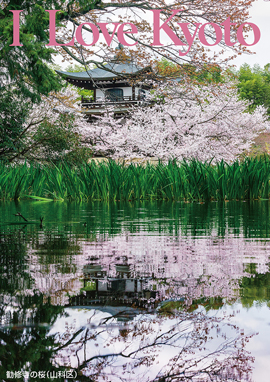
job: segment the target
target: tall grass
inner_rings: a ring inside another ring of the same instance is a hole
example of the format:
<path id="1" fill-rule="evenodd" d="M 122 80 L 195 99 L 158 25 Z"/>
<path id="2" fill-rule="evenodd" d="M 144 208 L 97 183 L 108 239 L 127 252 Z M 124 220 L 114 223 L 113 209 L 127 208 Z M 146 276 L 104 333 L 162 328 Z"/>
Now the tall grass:
<path id="1" fill-rule="evenodd" d="M 94 162 L 76 167 L 71 167 L 64 163 L 57 165 L 10 165 L 0 164 L 0 199 L 5 200 L 42 197 L 51 200 L 117 200 L 162 199 L 191 201 L 196 200 L 206 201 L 211 200 L 232 200 L 270 198 L 270 161 L 268 157 L 258 158 L 248 158 L 242 162 L 236 162 L 230 165 L 224 162 L 214 165 L 208 162 L 204 163 L 195 160 L 188 162 L 184 161 L 179 164 L 171 161 L 167 164 L 149 165 L 134 165 L 124 166 L 111 161 L 107 163 L 95 164 Z"/>

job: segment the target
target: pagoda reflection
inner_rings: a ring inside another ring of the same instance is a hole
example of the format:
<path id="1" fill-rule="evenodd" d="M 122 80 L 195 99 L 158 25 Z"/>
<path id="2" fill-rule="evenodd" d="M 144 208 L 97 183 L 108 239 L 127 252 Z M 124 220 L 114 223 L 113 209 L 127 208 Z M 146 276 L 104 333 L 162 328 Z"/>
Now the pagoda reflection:
<path id="1" fill-rule="evenodd" d="M 160 300 L 159 301 L 158 291 L 152 290 L 149 284 L 150 278 L 135 278 L 131 269 L 131 265 L 127 264 L 118 264 L 110 266 L 114 268 L 114 272 L 110 272 L 110 275 L 107 272 L 102 265 L 96 264 L 88 264 L 83 267 L 83 287 L 80 294 L 70 298 L 70 305 L 77 305 L 81 306 L 98 305 L 123 306 L 127 306 L 139 308 L 156 308 Z M 110 276 L 112 273 L 115 276 Z"/>

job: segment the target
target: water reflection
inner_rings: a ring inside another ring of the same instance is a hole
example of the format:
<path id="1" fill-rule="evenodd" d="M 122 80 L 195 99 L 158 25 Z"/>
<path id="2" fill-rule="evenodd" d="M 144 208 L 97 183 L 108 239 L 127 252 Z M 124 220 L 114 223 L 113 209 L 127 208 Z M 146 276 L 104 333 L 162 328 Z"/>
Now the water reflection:
<path id="1" fill-rule="evenodd" d="M 106 271 L 104 266 L 93 264 L 83 266 L 83 287 L 81 290 L 81 294 L 70 299 L 71 305 L 79 305 L 81 306 L 99 304 L 97 305 L 124 306 L 128 306 L 146 308 L 157 307 L 159 301 L 159 296 L 158 291 L 152 290 L 149 287 L 148 279 L 145 278 L 133 277 L 130 265 L 122 264 L 117 264 L 109 268 L 115 268 L 115 276 L 113 277 Z"/>
<path id="2" fill-rule="evenodd" d="M 33 202 L 15 203 L 4 203 L 0 205 L 1 218 L 0 227 L 0 279 L 1 349 L 1 378 L 7 381 L 6 371 L 15 370 L 11 367 L 13 358 L 18 371 L 37 370 L 76 371 L 78 380 L 84 380 L 86 375 L 98 380 L 105 375 L 112 381 L 125 373 L 135 373 L 132 380 L 171 380 L 165 377 L 168 371 L 164 365 L 158 369 L 159 352 L 164 353 L 164 348 L 151 343 L 146 357 L 140 346 L 126 364 L 120 360 L 123 347 L 129 351 L 133 341 L 143 344 L 136 331 L 140 325 L 145 328 L 144 338 L 148 337 L 153 340 L 150 328 L 155 322 L 155 331 L 160 331 L 161 338 L 165 338 L 168 328 L 174 333 L 180 322 L 188 323 L 190 336 L 197 323 L 199 309 L 203 309 L 202 317 L 205 328 L 211 328 L 213 321 L 206 312 L 215 311 L 241 300 L 242 307 L 254 307 L 254 302 L 269 305 L 270 289 L 269 201 L 248 203 L 239 202 L 199 204 L 171 203 L 107 203 L 76 204 Z M 232 365 L 229 361 L 223 368 L 227 373 L 223 380 L 244 380 L 244 376 L 240 376 L 239 370 L 248 370 L 249 360 L 242 347 L 243 361 L 236 374 L 227 378 Z M 101 358 L 86 349 L 93 348 L 93 341 L 98 344 L 98 355 L 103 347 L 112 352 L 113 356 Z M 182 357 L 177 369 L 168 361 L 171 375 L 175 374 L 180 381 Z M 232 343 L 237 344 L 239 334 L 223 327 L 225 337 L 230 331 Z M 215 333 L 213 346 L 207 335 L 207 348 L 209 353 L 218 347 Z M 184 347 L 179 337 L 175 334 L 177 352 Z M 27 224 L 16 215 L 19 211 L 32 224 Z M 198 380 L 197 370 L 192 369 L 193 381 Z M 79 314 L 88 317 L 85 324 L 79 320 Z M 167 315 L 176 309 L 178 313 L 173 316 Z M 61 374 L 58 380 L 65 380 L 66 375 Z M 98 340 L 99 332 L 107 335 Z M 152 374 L 147 374 L 150 361 Z M 174 362 L 178 356 L 170 352 Z M 40 216 L 44 216 L 43 225 L 40 224 Z M 183 349 L 180 354 L 192 354 Z M 43 362 L 37 362 L 36 353 Z M 201 352 L 196 344 L 196 354 Z M 68 326 L 60 328 L 66 321 Z M 188 355 L 184 362 L 188 364 Z"/>
<path id="3" fill-rule="evenodd" d="M 4 381 L 35 381 L 41 378 L 47 381 L 64 381 L 70 378 L 75 381 L 100 381 L 106 378 L 111 381 L 162 381 L 166 380 L 191 381 L 201 381 L 220 380 L 233 381 L 248 380 L 250 373 L 250 364 L 253 360 L 245 350 L 246 337 L 233 326 L 224 320 L 213 316 L 207 316 L 204 311 L 189 312 L 181 309 L 173 312 L 168 303 L 161 307 L 158 313 L 146 314 L 142 311 L 131 308 L 114 308 L 107 306 L 85 309 L 68 309 L 43 302 L 43 295 L 35 295 L 30 299 L 24 299 L 16 308 L 12 308 L 9 325 L 3 324 L 0 331 L 1 349 L 0 379 Z"/>
<path id="4" fill-rule="evenodd" d="M 69 319 L 65 319 L 66 332 L 59 334 L 60 321 L 52 328 L 51 333 L 56 333 L 56 337 L 61 344 L 60 350 L 54 360 L 59 364 L 67 364 L 79 375 L 81 371 L 92 380 L 101 380 L 105 378 L 111 381 L 160 381 L 208 381 L 212 380 L 233 381 L 248 380 L 250 363 L 252 359 L 244 349 L 243 336 L 234 327 L 224 323 L 224 319 L 206 316 L 203 312 L 189 313 L 185 311 L 178 311 L 173 315 L 151 314 L 153 315 L 137 314 L 130 322 L 117 320 L 119 313 L 112 315 L 107 312 L 97 309 L 78 311 L 73 312 L 68 309 Z"/>
<path id="5" fill-rule="evenodd" d="M 1 319 L 0 340 L 1 344 L 0 357 L 1 362 L 0 369 L 0 377 L 1 381 L 23 381 L 28 379 L 26 377 L 30 371 L 48 370 L 57 372 L 66 368 L 57 366 L 52 363 L 53 350 L 55 346 L 55 337 L 48 335 L 50 328 L 63 311 L 63 307 L 51 305 L 50 302 L 44 303 L 43 296 L 41 295 L 28 296 L 23 298 L 5 295 L 1 302 Z M 38 380 L 35 378 L 29 378 L 30 381 Z M 58 380 L 64 382 L 64 378 Z"/>

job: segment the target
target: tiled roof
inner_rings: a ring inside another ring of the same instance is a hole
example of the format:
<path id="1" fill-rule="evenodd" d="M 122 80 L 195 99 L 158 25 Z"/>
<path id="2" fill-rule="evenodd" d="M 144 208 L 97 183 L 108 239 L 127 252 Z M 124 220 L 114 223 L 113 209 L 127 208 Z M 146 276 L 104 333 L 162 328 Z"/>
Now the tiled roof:
<path id="1" fill-rule="evenodd" d="M 133 63 L 109 63 L 105 64 L 106 68 L 120 74 L 118 74 L 116 74 L 103 69 L 97 68 L 88 71 L 80 72 L 73 72 L 55 71 L 59 74 L 67 77 L 71 79 L 80 80 L 87 80 L 91 79 L 95 80 L 102 79 L 110 79 L 117 78 L 121 74 L 125 74 L 130 75 L 138 73 L 141 71 L 147 69 L 138 66 Z M 151 67 L 147 67 L 150 71 L 151 71 Z"/>

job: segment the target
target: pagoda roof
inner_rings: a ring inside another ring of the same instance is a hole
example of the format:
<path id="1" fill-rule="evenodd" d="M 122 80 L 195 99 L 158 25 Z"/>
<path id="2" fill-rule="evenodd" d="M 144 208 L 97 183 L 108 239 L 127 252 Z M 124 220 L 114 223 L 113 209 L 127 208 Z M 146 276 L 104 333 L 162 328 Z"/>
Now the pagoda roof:
<path id="1" fill-rule="evenodd" d="M 126 63 L 115 63 L 111 62 L 104 65 L 107 69 L 96 68 L 91 70 L 80 72 L 75 72 L 55 71 L 60 75 L 66 78 L 77 80 L 107 80 L 113 80 L 117 78 L 122 77 L 128 76 L 129 77 L 139 75 L 140 73 L 152 71 L 151 66 L 143 68 L 138 66 L 131 62 L 130 63 L 124 62 Z"/>

